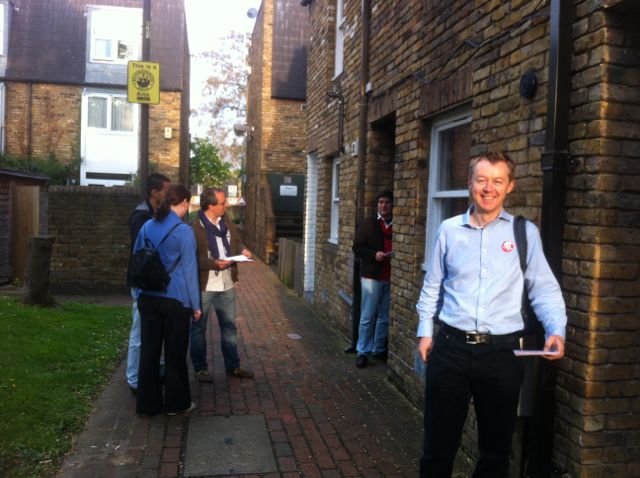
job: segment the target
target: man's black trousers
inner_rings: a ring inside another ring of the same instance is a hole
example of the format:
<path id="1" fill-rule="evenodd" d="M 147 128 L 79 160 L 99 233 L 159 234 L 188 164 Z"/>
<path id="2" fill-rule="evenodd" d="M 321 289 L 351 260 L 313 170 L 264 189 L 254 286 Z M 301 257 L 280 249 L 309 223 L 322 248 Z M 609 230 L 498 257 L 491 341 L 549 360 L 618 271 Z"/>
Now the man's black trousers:
<path id="1" fill-rule="evenodd" d="M 473 475 L 474 478 L 486 477 L 507 478 L 512 437 L 516 422 L 520 387 L 523 375 L 522 365 L 512 352 L 520 346 L 516 338 L 511 343 L 489 344 L 467 344 L 462 338 L 452 335 L 445 330 L 439 330 L 427 364 L 424 426 L 425 438 L 420 477 L 425 478 L 450 477 L 456 452 L 460 445 L 462 432 L 471 398 L 476 412 L 480 456 Z"/>

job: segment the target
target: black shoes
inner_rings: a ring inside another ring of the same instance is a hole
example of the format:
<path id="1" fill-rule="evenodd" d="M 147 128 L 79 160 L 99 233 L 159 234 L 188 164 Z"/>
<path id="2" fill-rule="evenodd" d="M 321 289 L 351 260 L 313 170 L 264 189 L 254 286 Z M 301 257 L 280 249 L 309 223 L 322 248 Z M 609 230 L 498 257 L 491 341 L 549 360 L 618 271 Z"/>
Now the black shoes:
<path id="1" fill-rule="evenodd" d="M 201 383 L 209 383 L 213 382 L 213 378 L 205 368 L 204 370 L 200 370 L 195 373 L 197 381 Z"/>
<path id="2" fill-rule="evenodd" d="M 355 363 L 357 368 L 364 368 L 367 366 L 368 362 L 368 360 L 366 356 L 364 355 L 358 355 Z"/>
<path id="3" fill-rule="evenodd" d="M 387 362 L 388 358 L 388 352 L 384 351 L 386 352 L 382 352 L 374 354 L 373 353 L 373 358 L 380 361 Z"/>
<path id="4" fill-rule="evenodd" d="M 356 367 L 361 368 L 365 368 L 368 364 L 368 360 L 367 355 L 359 354 L 356 359 Z M 382 362 L 386 362 L 388 358 L 388 352 L 384 351 L 386 352 L 382 352 L 371 354 L 371 357 Z"/>
<path id="5" fill-rule="evenodd" d="M 238 378 L 245 378 L 249 379 L 254 377 L 254 373 L 251 371 L 247 369 L 245 369 L 241 367 L 237 367 L 236 369 L 226 371 L 228 375 L 234 376 Z"/>
<path id="6" fill-rule="evenodd" d="M 166 412 L 164 413 L 168 416 L 175 416 L 179 414 L 186 414 L 191 412 L 195 410 L 196 406 L 195 402 L 191 402 L 189 407 L 183 410 L 179 411 Z"/>

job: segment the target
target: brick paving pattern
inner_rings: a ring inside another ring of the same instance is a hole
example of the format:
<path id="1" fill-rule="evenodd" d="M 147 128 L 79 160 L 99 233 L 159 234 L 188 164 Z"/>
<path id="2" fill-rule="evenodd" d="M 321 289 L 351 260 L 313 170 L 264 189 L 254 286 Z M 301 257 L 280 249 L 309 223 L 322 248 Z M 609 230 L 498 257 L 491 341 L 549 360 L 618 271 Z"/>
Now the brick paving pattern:
<path id="1" fill-rule="evenodd" d="M 365 369 L 355 369 L 353 355 L 344 354 L 345 340 L 330 329 L 304 301 L 281 285 L 274 273 L 261 262 L 241 265 L 238 301 L 239 348 L 243 364 L 256 372 L 254 381 L 226 376 L 219 345 L 219 330 L 215 319 L 209 322 L 207 334 L 210 372 L 215 376 L 212 384 L 198 384 L 192 376 L 191 384 L 193 399 L 198 405 L 194 416 L 230 415 L 264 415 L 279 472 L 259 475 L 241 475 L 245 477 L 415 477 L 417 473 L 422 438 L 421 415 L 386 379 L 386 366 L 377 361 Z M 135 415 L 135 401 L 126 384 L 123 363 L 102 395 L 91 418 L 62 467 L 58 477 L 183 477 L 182 460 L 189 421 L 186 416 L 141 418 Z"/>

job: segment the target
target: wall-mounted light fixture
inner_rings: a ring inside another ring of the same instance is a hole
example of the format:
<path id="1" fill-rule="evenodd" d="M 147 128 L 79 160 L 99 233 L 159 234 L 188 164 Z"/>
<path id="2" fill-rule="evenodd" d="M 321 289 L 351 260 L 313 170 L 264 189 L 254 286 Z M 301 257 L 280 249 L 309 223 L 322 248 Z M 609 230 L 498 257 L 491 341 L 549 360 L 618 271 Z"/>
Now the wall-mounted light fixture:
<path id="1" fill-rule="evenodd" d="M 520 94 L 523 98 L 528 99 L 532 99 L 535 95 L 537 87 L 537 78 L 534 70 L 528 69 L 522 76 L 520 82 Z"/>

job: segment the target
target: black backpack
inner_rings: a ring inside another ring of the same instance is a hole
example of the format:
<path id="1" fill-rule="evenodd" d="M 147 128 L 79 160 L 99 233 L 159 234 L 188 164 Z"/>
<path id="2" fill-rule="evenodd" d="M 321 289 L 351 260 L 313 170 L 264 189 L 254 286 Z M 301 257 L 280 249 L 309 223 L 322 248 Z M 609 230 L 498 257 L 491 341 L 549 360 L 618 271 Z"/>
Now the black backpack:
<path id="1" fill-rule="evenodd" d="M 533 336 L 542 331 L 542 327 L 533 310 L 527 293 L 526 280 L 525 278 L 525 284 L 523 289 L 521 305 L 521 312 L 524 324 L 524 336 Z M 514 217 L 514 235 L 523 277 L 527 268 L 526 259 L 528 246 L 526 232 L 526 225 L 527 219 L 521 215 Z"/>
<path id="2" fill-rule="evenodd" d="M 131 257 L 131 279 L 134 287 L 144 290 L 165 292 L 171 279 L 170 275 L 177 265 L 181 257 L 179 256 L 174 262 L 168 271 L 166 269 L 159 255 L 158 250 L 161 245 L 180 224 L 180 222 L 172 227 L 154 249 L 153 244 L 144 234 L 144 246 L 140 249 L 134 252 Z"/>

